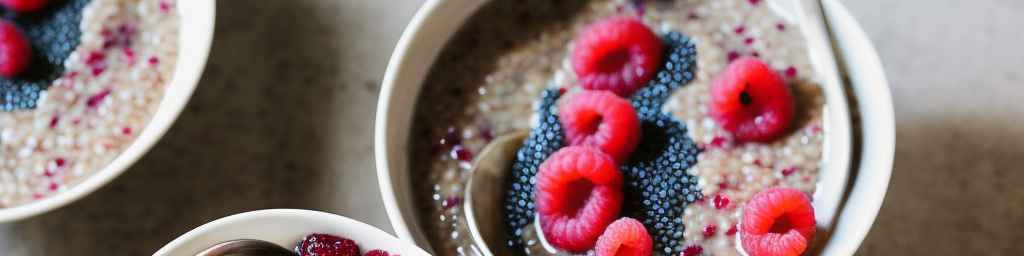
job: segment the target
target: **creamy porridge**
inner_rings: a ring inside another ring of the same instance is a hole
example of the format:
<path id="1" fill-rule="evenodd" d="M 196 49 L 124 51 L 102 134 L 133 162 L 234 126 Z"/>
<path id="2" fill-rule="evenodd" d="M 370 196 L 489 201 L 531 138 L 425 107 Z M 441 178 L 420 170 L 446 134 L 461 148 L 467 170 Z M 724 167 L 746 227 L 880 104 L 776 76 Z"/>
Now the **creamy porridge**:
<path id="1" fill-rule="evenodd" d="M 822 123 L 823 96 L 808 58 L 799 26 L 784 19 L 758 0 L 737 0 L 634 1 L 612 0 L 579 2 L 517 1 L 495 1 L 483 7 L 451 41 L 439 57 L 426 81 L 418 105 L 410 157 L 413 163 L 426 163 L 411 166 L 418 188 L 420 221 L 438 255 L 475 255 L 480 253 L 469 239 L 462 204 L 463 191 L 473 157 L 494 137 L 514 131 L 529 130 L 542 122 L 537 115 L 538 100 L 546 88 L 565 91 L 558 104 L 580 91 L 569 57 L 574 37 L 586 25 L 610 16 L 636 15 L 659 35 L 674 31 L 684 33 L 696 42 L 697 66 L 693 80 L 672 93 L 662 109 L 684 124 L 686 133 L 699 149 L 695 165 L 685 170 L 693 176 L 702 196 L 686 207 L 682 217 L 684 232 L 672 248 L 656 248 L 655 253 L 693 255 L 738 255 L 737 232 L 743 207 L 756 193 L 770 187 L 795 188 L 809 195 L 814 192 L 821 163 L 824 134 Z M 771 143 L 740 143 L 715 123 L 708 110 L 711 82 L 731 61 L 744 56 L 760 57 L 780 74 L 791 88 L 796 102 L 794 121 L 789 132 Z M 535 237 L 539 229 L 528 228 L 519 234 L 527 254 L 550 254 Z"/>
<path id="2" fill-rule="evenodd" d="M 49 196 L 74 186 L 103 168 L 131 144 L 147 124 L 159 105 L 176 64 L 179 20 L 174 0 L 99 0 L 75 1 L 54 1 L 56 4 L 83 3 L 80 24 L 70 24 L 78 27 L 82 33 L 79 42 L 63 63 L 64 71 L 48 85 L 48 89 L 40 91 L 34 102 L 24 103 L 30 99 L 12 99 L 9 95 L 4 104 L 17 100 L 31 108 L 7 108 L 0 116 L 0 207 L 14 206 Z"/>

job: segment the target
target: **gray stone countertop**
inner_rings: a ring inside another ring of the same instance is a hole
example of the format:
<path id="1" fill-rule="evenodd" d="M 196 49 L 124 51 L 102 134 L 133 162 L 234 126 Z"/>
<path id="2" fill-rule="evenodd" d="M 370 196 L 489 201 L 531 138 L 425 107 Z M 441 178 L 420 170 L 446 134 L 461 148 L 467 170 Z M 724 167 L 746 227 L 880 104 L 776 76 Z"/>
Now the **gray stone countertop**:
<path id="1" fill-rule="evenodd" d="M 148 255 L 179 235 L 199 225 L 227 215 L 264 208 L 307 208 L 343 214 L 390 231 L 376 184 L 372 148 L 372 124 L 379 83 L 394 44 L 422 0 L 325 0 L 263 1 L 219 0 L 217 26 L 210 63 L 188 108 L 164 138 L 129 171 L 95 193 L 62 209 L 18 222 L 0 224 L 0 255 Z M 859 255 L 1008 255 L 1024 253 L 1024 205 L 1024 157 L 1024 105 L 1020 104 L 1024 81 L 1024 32 L 1024 1 L 1010 0 L 844 0 L 878 47 L 890 80 L 896 108 L 897 138 L 895 170 L 885 205 Z"/>

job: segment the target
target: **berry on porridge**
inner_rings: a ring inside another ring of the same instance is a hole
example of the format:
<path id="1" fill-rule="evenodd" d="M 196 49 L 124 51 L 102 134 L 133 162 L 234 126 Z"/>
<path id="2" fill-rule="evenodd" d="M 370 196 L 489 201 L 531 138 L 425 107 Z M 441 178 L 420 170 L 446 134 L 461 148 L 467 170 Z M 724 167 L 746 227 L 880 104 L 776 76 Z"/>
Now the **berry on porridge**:
<path id="1" fill-rule="evenodd" d="M 315 234 L 310 234 L 301 239 L 296 245 L 294 249 L 298 256 L 385 256 L 394 255 L 385 250 L 380 249 L 376 249 L 368 251 L 364 254 L 360 253 L 360 248 L 356 242 L 350 239 L 334 235 L 317 233 Z"/>
<path id="2" fill-rule="evenodd" d="M 610 92 L 602 91 L 585 91 L 577 94 L 559 109 L 559 116 L 565 130 L 569 145 L 580 145 L 597 147 L 620 163 L 626 161 L 639 142 L 639 133 L 640 125 L 635 111 L 629 102 Z"/>
<path id="3" fill-rule="evenodd" d="M 20 13 L 6 16 L 0 23 L 0 94 L 0 167 L 0 207 L 23 205 L 55 194 L 73 187 L 103 168 L 128 147 L 147 124 L 159 105 L 176 64 L 179 19 L 175 0 L 0 0 L 0 7 Z"/>
<path id="4" fill-rule="evenodd" d="M 295 250 L 299 256 L 359 256 L 361 255 L 359 246 L 357 245 L 355 241 L 349 239 L 327 234 L 310 234 L 299 241 L 295 248 Z"/>
<path id="5" fill-rule="evenodd" d="M 744 206 L 740 234 L 741 245 L 749 255 L 770 256 L 795 256 L 800 255 L 804 252 L 811 240 L 815 231 L 815 220 L 814 213 L 808 196 L 799 190 L 787 188 L 771 188 L 758 193 Z"/>
<path id="6" fill-rule="evenodd" d="M 608 226 L 598 240 L 595 250 L 598 256 L 644 256 L 652 254 L 652 240 L 642 223 L 632 218 L 624 217 L 617 220 Z"/>
<path id="7" fill-rule="evenodd" d="M 769 142 L 783 135 L 788 129 L 794 114 L 794 103 L 788 87 L 778 74 L 759 59 L 752 57 L 743 57 L 732 62 L 713 82 L 711 96 L 711 113 L 719 126 L 733 134 L 737 140 L 748 141 Z"/>
<path id="8" fill-rule="evenodd" d="M 626 17 L 617 17 L 598 22 L 587 27 L 575 41 L 574 48 L 571 60 L 579 81 L 584 88 L 594 90 L 608 90 L 622 96 L 630 95 L 650 79 L 661 59 L 662 45 L 655 34 L 638 19 Z"/>
<path id="9" fill-rule="evenodd" d="M 420 221 L 437 255 L 473 255 L 481 251 L 470 238 L 462 207 L 451 207 L 463 193 L 471 170 L 463 156 L 435 150 L 454 146 L 476 153 L 498 135 L 527 130 L 531 131 L 513 160 L 505 189 L 503 207 L 507 248 L 524 255 L 711 255 L 789 255 L 770 253 L 803 251 L 809 244 L 811 233 L 800 233 L 815 226 L 814 218 L 800 215 L 812 210 L 808 195 L 814 192 L 822 161 L 824 99 L 799 26 L 759 1 L 715 0 L 644 1 L 635 0 L 549 1 L 527 0 L 519 2 L 491 1 L 475 14 L 441 53 L 424 83 L 414 121 L 414 138 L 432 138 L 413 141 L 409 158 L 424 165 L 412 166 L 413 177 L 421 177 Z M 607 185 L 604 178 L 616 176 L 620 186 Z"/>
<path id="10" fill-rule="evenodd" d="M 542 229 L 547 240 L 554 246 L 571 252 L 582 253 L 592 248 L 604 230 L 619 214 L 622 203 L 622 177 L 613 158 L 595 148 L 590 147 L 568 146 L 554 153 L 541 166 L 537 178 L 536 203 Z"/>

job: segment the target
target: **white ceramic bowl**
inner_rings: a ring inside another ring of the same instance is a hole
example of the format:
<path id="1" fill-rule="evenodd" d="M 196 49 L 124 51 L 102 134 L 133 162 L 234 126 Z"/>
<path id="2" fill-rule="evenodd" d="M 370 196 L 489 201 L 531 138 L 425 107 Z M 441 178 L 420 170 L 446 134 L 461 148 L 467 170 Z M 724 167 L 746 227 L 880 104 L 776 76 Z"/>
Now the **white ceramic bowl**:
<path id="1" fill-rule="evenodd" d="M 73 202 L 94 191 L 117 177 L 141 157 L 162 137 L 184 108 L 195 88 L 205 66 L 213 36 L 216 1 L 179 1 L 177 5 L 181 21 L 179 37 L 179 55 L 174 74 L 166 90 L 165 95 L 153 117 L 135 141 L 110 163 L 81 182 L 67 190 L 48 197 L 25 204 L 6 208 L 0 208 L 0 222 L 18 220 L 46 212 Z"/>
<path id="2" fill-rule="evenodd" d="M 402 241 L 395 237 L 372 226 L 338 215 L 317 211 L 290 209 L 271 209 L 248 212 L 225 217 L 203 225 L 184 234 L 166 245 L 153 255 L 165 256 L 193 255 L 221 242 L 239 239 L 258 239 L 274 243 L 289 249 L 293 248 L 298 241 L 308 234 L 317 233 L 331 234 L 351 239 L 357 243 L 362 250 L 383 249 L 389 252 L 409 256 L 426 256 L 430 254 L 410 243 Z"/>
<path id="3" fill-rule="evenodd" d="M 850 255 L 854 253 L 870 229 L 884 198 L 892 168 L 894 149 L 894 119 L 891 98 L 881 64 L 871 43 L 854 19 L 837 0 L 824 0 L 824 6 L 843 58 L 839 60 L 847 69 L 854 99 L 860 103 L 851 111 L 860 115 L 859 145 L 862 154 L 854 157 L 852 165 L 840 164 L 843 171 L 850 165 L 858 169 L 851 170 L 849 184 L 844 172 L 831 182 L 822 181 L 833 185 L 818 191 L 824 193 L 837 195 L 834 200 L 826 197 L 827 215 L 839 214 L 831 225 L 832 231 L 822 250 L 822 255 Z M 484 1 L 474 0 L 428 0 L 416 14 L 400 39 L 387 68 L 378 105 L 375 127 L 375 145 L 376 163 L 382 196 L 391 222 L 398 236 L 426 248 L 431 247 L 418 222 L 417 211 L 413 201 L 408 168 L 408 149 L 409 133 L 419 90 L 435 59 L 448 40 Z M 832 131 L 844 131 L 848 137 L 828 138 L 830 145 L 838 141 L 846 147 L 827 146 L 833 151 L 827 157 L 839 156 L 848 160 L 851 152 L 849 135 L 850 127 L 828 127 Z M 846 119 L 846 114 L 830 115 L 829 124 L 834 124 L 837 119 Z M 816 213 L 820 213 L 818 207 L 821 200 L 816 192 L 815 199 Z M 833 96 L 827 95 L 829 103 L 846 101 L 833 101 Z M 841 125 L 849 125 L 848 121 L 840 121 Z M 823 173 L 822 179 L 832 179 Z M 847 105 L 838 109 L 845 112 Z M 834 113 L 834 109 L 830 107 L 827 111 Z"/>

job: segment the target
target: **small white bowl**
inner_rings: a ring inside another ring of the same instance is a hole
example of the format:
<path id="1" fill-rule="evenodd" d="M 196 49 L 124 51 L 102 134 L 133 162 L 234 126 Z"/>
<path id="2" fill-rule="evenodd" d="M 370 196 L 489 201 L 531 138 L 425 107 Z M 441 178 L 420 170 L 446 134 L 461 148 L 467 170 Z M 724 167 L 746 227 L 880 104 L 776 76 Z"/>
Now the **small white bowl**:
<path id="1" fill-rule="evenodd" d="M 844 127 L 828 127 L 832 131 L 845 131 L 847 138 L 828 138 L 830 151 L 827 160 L 849 160 L 854 146 L 859 147 L 861 153 L 845 163 L 833 166 L 831 162 L 821 178 L 827 180 L 828 187 L 819 189 L 815 196 L 816 215 L 824 209 L 827 216 L 839 215 L 831 223 L 832 230 L 822 249 L 822 255 L 852 255 L 866 236 L 872 225 L 884 198 L 892 168 L 895 141 L 893 109 L 887 83 L 878 56 L 866 35 L 842 5 L 837 0 L 824 0 L 824 7 L 831 23 L 843 59 L 838 60 L 847 70 L 852 90 L 850 97 L 859 103 L 850 112 L 859 114 L 860 119 L 857 145 L 850 146 L 849 122 L 837 122 Z M 410 183 L 408 155 L 409 134 L 418 94 L 424 80 L 434 61 L 448 40 L 485 0 L 428 0 L 416 14 L 400 39 L 387 67 L 378 104 L 375 126 L 375 156 L 381 192 L 389 218 L 398 236 L 426 248 L 431 246 L 418 222 L 418 213 Z M 844 112 L 838 115 L 828 114 L 829 123 L 846 118 L 847 107 L 844 103 L 836 112 L 830 105 L 828 111 L 833 113 Z M 846 170 L 855 167 L 849 174 L 834 175 L 836 169 Z M 819 209 L 819 195 L 825 193 L 825 207 Z M 840 91 L 839 100 L 833 101 L 834 95 L 828 95 L 830 103 L 845 102 Z"/>
<path id="2" fill-rule="evenodd" d="M 225 217 L 203 225 L 184 234 L 166 245 L 154 254 L 161 256 L 193 255 L 222 242 L 239 239 L 259 239 L 277 244 L 285 248 L 292 249 L 298 241 L 308 234 L 319 233 L 341 236 L 355 241 L 362 251 L 382 249 L 390 253 L 411 256 L 426 256 L 430 254 L 415 246 L 374 227 L 342 216 L 317 211 L 290 209 L 273 209 L 248 212 Z"/>
<path id="3" fill-rule="evenodd" d="M 149 123 L 135 140 L 109 164 L 89 176 L 82 182 L 65 191 L 26 204 L 0 209 L 0 222 L 14 221 L 43 213 L 64 206 L 89 194 L 117 177 L 141 157 L 162 137 L 184 108 L 195 88 L 205 66 L 213 37 L 216 1 L 178 1 L 177 6 L 180 15 L 179 54 L 174 74 L 167 88 L 162 101 Z"/>

